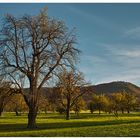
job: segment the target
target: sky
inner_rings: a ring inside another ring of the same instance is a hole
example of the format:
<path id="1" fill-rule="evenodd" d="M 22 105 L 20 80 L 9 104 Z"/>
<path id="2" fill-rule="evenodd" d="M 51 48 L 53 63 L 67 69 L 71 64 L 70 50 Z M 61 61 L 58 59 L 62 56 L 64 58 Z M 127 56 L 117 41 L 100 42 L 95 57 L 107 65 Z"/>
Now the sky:
<path id="1" fill-rule="evenodd" d="M 115 81 L 122 81 L 131 82 L 139 86 L 140 86 L 140 4 L 99 4 L 95 3 L 89 4 L 59 4 L 49 4 L 45 3 L 27 4 L 4 4 L 0 3 L 0 21 L 4 16 L 5 14 L 9 13 L 16 16 L 21 16 L 25 14 L 35 15 L 38 14 L 41 9 L 47 6 L 48 8 L 48 15 L 53 18 L 63 20 L 69 28 L 69 29 L 76 28 L 77 42 L 76 48 L 77 46 L 82 52 L 80 55 L 80 63 L 77 64 L 77 68 L 85 74 L 85 79 L 95 85 L 97 84 L 110 82 Z"/>

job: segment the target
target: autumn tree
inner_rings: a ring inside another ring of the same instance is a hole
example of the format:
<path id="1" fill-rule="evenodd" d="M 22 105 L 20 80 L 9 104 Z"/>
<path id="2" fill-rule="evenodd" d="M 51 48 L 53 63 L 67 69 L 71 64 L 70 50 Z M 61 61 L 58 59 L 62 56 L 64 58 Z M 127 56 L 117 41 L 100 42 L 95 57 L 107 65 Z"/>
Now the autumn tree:
<path id="1" fill-rule="evenodd" d="M 108 109 L 109 102 L 108 98 L 104 95 L 94 95 L 92 101 L 91 105 L 94 107 L 91 107 L 97 110 L 99 110 L 99 114 L 101 114 L 101 111 L 106 111 L 107 107 Z"/>
<path id="2" fill-rule="evenodd" d="M 122 92 L 120 93 L 116 93 L 112 94 L 111 99 L 112 99 L 112 103 L 111 107 L 112 105 L 112 110 L 117 113 L 118 111 L 122 111 L 123 114 L 125 110 L 126 111 L 129 113 L 131 109 L 132 110 L 133 110 L 137 107 L 138 101 L 137 97 L 130 93 Z"/>
<path id="3" fill-rule="evenodd" d="M 72 70 L 69 71 L 65 70 L 64 71 L 60 73 L 58 77 L 59 77 L 59 79 L 57 83 L 57 87 L 59 87 L 59 94 L 61 95 L 60 98 L 60 102 L 65 109 L 66 113 L 66 120 L 69 120 L 70 118 L 70 111 L 74 105 L 75 105 L 78 100 L 78 99 L 85 93 L 81 92 L 81 87 L 86 86 L 87 84 L 84 79 L 83 75 L 79 72 L 76 72 Z"/>
<path id="4" fill-rule="evenodd" d="M 85 110 L 85 102 L 82 97 L 81 97 L 76 100 L 78 101 L 75 101 L 75 103 L 73 107 L 72 108 L 72 109 L 75 113 L 76 118 L 78 118 L 79 114 L 79 113 L 81 110 Z"/>
<path id="5" fill-rule="evenodd" d="M 124 95 L 124 108 L 126 109 L 127 113 L 130 113 L 130 111 L 135 109 L 136 108 L 138 104 L 138 100 L 137 97 L 132 94 L 128 93 L 123 93 Z"/>
<path id="6" fill-rule="evenodd" d="M 46 95 L 42 93 L 41 95 L 40 93 L 39 104 L 39 108 L 38 109 L 41 113 L 42 111 L 45 112 L 47 115 L 47 110 L 50 110 L 51 106 Z"/>
<path id="7" fill-rule="evenodd" d="M 92 115 L 95 110 L 96 109 L 93 102 L 92 101 L 88 103 L 88 108 L 90 111 Z"/>
<path id="8" fill-rule="evenodd" d="M 22 95 L 20 94 L 15 94 L 12 96 L 11 97 L 5 108 L 5 110 L 6 110 L 10 111 L 15 112 L 16 116 L 22 115 L 20 114 L 23 112 L 27 112 L 28 110 L 27 106 Z"/>
<path id="9" fill-rule="evenodd" d="M 12 85 L 10 82 L 6 81 L 4 80 L 6 79 L 1 78 L 0 83 L 0 116 L 1 116 L 4 109 L 4 108 L 8 102 L 9 102 L 12 95 L 13 95 L 15 90 L 11 88 L 13 87 L 11 87 Z"/>
<path id="10" fill-rule="evenodd" d="M 42 10 L 39 14 L 35 16 L 25 15 L 17 18 L 11 15 L 7 15 L 4 19 L 3 24 L 1 29 L 0 40 L 0 69 L 2 74 L 7 74 L 11 78 L 13 82 L 15 82 L 20 90 L 29 109 L 28 118 L 28 128 L 36 128 L 36 119 L 38 108 L 39 97 L 41 93 L 40 91 L 42 87 L 46 83 L 48 84 L 49 80 L 56 74 L 58 70 L 65 66 L 66 67 L 74 65 L 76 59 L 79 52 L 79 50 L 74 47 L 75 41 L 75 34 L 73 31 L 69 31 L 67 27 L 65 26 L 64 22 L 47 17 L 46 10 Z M 25 79 L 24 86 L 19 83 L 19 79 Z M 23 88 L 29 86 L 29 91 L 25 93 Z"/>

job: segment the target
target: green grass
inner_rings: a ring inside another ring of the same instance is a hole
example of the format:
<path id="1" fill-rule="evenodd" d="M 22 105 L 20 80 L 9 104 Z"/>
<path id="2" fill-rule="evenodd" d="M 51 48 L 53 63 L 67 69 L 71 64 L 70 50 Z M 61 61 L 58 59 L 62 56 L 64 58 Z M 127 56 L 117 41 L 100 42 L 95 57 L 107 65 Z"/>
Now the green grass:
<path id="1" fill-rule="evenodd" d="M 26 128 L 27 122 L 27 115 L 25 114 L 21 116 L 16 117 L 15 114 L 11 113 L 6 113 L 1 117 L 0 118 L 0 136 L 27 136 L 25 137 L 33 136 L 60 137 L 65 137 L 63 136 L 72 137 L 92 137 L 97 136 L 95 137 L 102 136 L 100 137 L 105 136 L 103 137 L 110 136 L 140 136 L 140 113 L 122 114 L 121 113 L 117 119 L 114 115 L 104 114 L 99 115 L 97 114 L 81 113 L 79 119 L 75 119 L 74 114 L 71 115 L 71 120 L 65 120 L 63 115 L 60 115 L 55 113 L 51 114 L 52 113 L 46 114 L 42 114 L 38 115 L 37 120 L 38 129 L 32 130 Z"/>

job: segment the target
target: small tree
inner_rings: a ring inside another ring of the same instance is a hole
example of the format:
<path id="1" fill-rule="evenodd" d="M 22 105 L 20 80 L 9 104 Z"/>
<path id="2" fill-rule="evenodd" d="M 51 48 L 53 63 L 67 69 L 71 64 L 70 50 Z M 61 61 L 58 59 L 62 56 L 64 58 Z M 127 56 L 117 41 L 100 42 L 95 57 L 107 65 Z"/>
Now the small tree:
<path id="1" fill-rule="evenodd" d="M 65 108 L 64 107 L 60 105 L 61 106 L 57 106 L 56 109 L 56 111 L 60 113 L 61 114 L 65 113 Z"/>
<path id="2" fill-rule="evenodd" d="M 26 111 L 27 113 L 28 109 L 28 108 L 26 104 L 22 95 L 20 94 L 17 94 L 13 95 L 11 99 L 10 98 L 10 102 L 6 105 L 9 106 L 10 110 L 15 112 L 16 116 L 18 116 L 22 114 L 20 113 Z"/>
<path id="3" fill-rule="evenodd" d="M 108 98 L 104 95 L 94 95 L 93 97 L 92 104 L 94 108 L 99 110 L 99 114 L 101 114 L 101 111 L 106 111 L 107 108 L 109 104 L 109 102 Z"/>
<path id="4" fill-rule="evenodd" d="M 96 109 L 93 102 L 90 102 L 88 105 L 88 108 L 90 111 L 92 115 L 95 110 Z"/>
<path id="5" fill-rule="evenodd" d="M 58 88 L 59 86 L 60 102 L 65 109 L 66 111 L 66 120 L 69 120 L 70 118 L 70 111 L 74 105 L 75 105 L 78 100 L 78 99 L 85 93 L 81 92 L 81 87 L 86 86 L 84 85 L 88 85 L 87 84 L 84 79 L 82 74 L 78 72 L 79 73 L 77 73 L 72 70 L 69 72 L 65 70 L 58 75 L 59 79 L 57 85 Z"/>
<path id="6" fill-rule="evenodd" d="M 1 116 L 4 109 L 4 108 L 8 102 L 9 102 L 11 97 L 16 91 L 13 87 L 12 89 L 12 84 L 9 82 L 5 81 L 5 80 L 3 77 L 0 81 L 0 116 Z"/>
<path id="7" fill-rule="evenodd" d="M 41 112 L 44 111 L 47 115 L 47 110 L 51 109 L 50 108 L 50 104 L 46 95 L 42 93 L 41 95 L 40 93 L 39 104 L 38 110 Z"/>
<path id="8" fill-rule="evenodd" d="M 77 98 L 77 100 L 72 108 L 73 111 L 74 109 L 75 113 L 76 118 L 78 118 L 79 114 L 80 111 L 85 109 L 85 102 L 82 98 L 81 96 L 78 100 Z"/>
<path id="9" fill-rule="evenodd" d="M 137 108 L 137 101 L 138 101 L 136 97 L 137 96 L 132 95 L 134 94 L 124 93 L 125 98 L 124 99 L 124 104 L 125 108 L 127 111 L 127 113 L 130 113 L 130 110 L 134 110 L 135 108 L 136 106 Z"/>
<path id="10" fill-rule="evenodd" d="M 122 109 L 122 114 L 124 111 L 124 95 L 121 93 L 116 93 L 112 94 L 112 98 L 111 96 L 112 100 L 112 110 L 113 110 L 116 115 L 120 109 L 121 111 Z"/>
<path id="11" fill-rule="evenodd" d="M 137 99 L 134 95 L 130 93 L 123 92 L 121 93 L 114 93 L 111 98 L 112 98 L 112 103 L 113 101 L 112 107 L 115 113 L 117 113 L 119 110 L 122 111 L 123 114 L 125 110 L 129 113 L 131 109 L 134 109 L 137 105 Z"/>

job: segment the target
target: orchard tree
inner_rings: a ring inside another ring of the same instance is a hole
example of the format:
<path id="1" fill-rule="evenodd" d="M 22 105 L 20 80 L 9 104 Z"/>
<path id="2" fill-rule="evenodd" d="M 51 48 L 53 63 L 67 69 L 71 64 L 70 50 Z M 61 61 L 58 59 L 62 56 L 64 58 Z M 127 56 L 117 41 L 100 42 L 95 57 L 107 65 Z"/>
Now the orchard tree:
<path id="1" fill-rule="evenodd" d="M 92 100 L 92 104 L 90 104 L 94 107 L 92 108 L 99 110 L 99 114 L 101 114 L 101 111 L 106 111 L 109 105 L 109 99 L 104 95 L 94 95 Z"/>
<path id="2" fill-rule="evenodd" d="M 46 95 L 42 93 L 41 95 L 40 93 L 39 104 L 38 110 L 41 112 L 44 111 L 47 115 L 47 110 L 50 110 L 50 104 Z"/>
<path id="3" fill-rule="evenodd" d="M 83 75 L 79 72 L 75 72 L 74 70 L 67 71 L 69 70 L 65 70 L 58 75 L 59 79 L 57 83 L 57 87 L 60 89 L 58 91 L 60 95 L 60 102 L 65 109 L 66 113 L 66 120 L 69 120 L 70 118 L 70 111 L 75 104 L 76 104 L 78 100 L 84 93 L 85 92 L 81 92 L 81 87 L 86 86 L 87 84 L 84 79 Z"/>
<path id="4" fill-rule="evenodd" d="M 78 98 L 74 105 L 72 109 L 73 110 L 75 111 L 75 115 L 77 119 L 79 115 L 79 113 L 80 111 L 85 109 L 85 102 L 81 96 L 79 99 Z"/>
<path id="5" fill-rule="evenodd" d="M 9 82 L 5 81 L 5 79 L 3 78 L 1 78 L 0 83 L 0 116 L 1 116 L 5 106 L 6 106 L 6 105 L 10 100 L 12 95 L 16 92 L 15 89 L 12 88 L 12 84 Z"/>
<path id="6" fill-rule="evenodd" d="M 129 112 L 130 114 L 130 111 L 135 109 L 136 108 L 138 104 L 138 100 L 137 97 L 132 94 L 128 93 L 123 93 L 125 97 L 124 100 L 124 106 L 128 114 Z"/>
<path id="7" fill-rule="evenodd" d="M 75 37 L 75 33 L 73 31 L 69 31 L 67 27 L 65 26 L 64 22 L 50 18 L 46 15 L 46 10 L 42 10 L 38 15 L 34 16 L 27 15 L 19 17 L 18 18 L 11 15 L 7 15 L 4 20 L 1 30 L 0 39 L 0 66 L 1 74 L 5 74 L 9 76 L 18 86 L 22 94 L 29 109 L 28 118 L 28 128 L 36 128 L 36 118 L 38 110 L 39 98 L 41 93 L 40 91 L 42 87 L 46 83 L 48 84 L 50 79 L 56 74 L 58 70 L 60 71 L 64 66 L 67 67 L 74 66 L 79 50 L 74 47 L 75 41 L 76 41 Z M 27 85 L 29 86 L 29 90 L 26 94 L 23 89 Z M 19 82 L 21 79 L 25 81 L 23 85 Z"/>
<path id="8" fill-rule="evenodd" d="M 4 110 L 12 111 L 13 112 L 14 111 L 16 115 L 17 116 L 21 115 L 21 113 L 26 111 L 27 113 L 28 109 L 27 106 L 22 95 L 20 94 L 14 94 L 10 99 L 10 100 L 7 104 L 5 108 L 7 108 Z"/>
<path id="9" fill-rule="evenodd" d="M 125 110 L 126 110 L 129 114 L 130 110 L 134 110 L 137 106 L 138 105 L 138 101 L 137 97 L 130 93 L 127 93 L 123 91 L 122 93 L 114 93 L 111 98 L 112 98 L 112 108 L 114 111 L 116 113 L 121 110 L 122 112 L 123 114 Z"/>
<path id="10" fill-rule="evenodd" d="M 112 105 L 111 103 L 112 110 L 113 110 L 116 115 L 120 109 L 122 112 L 123 113 L 124 113 L 125 105 L 124 106 L 125 102 L 125 98 L 124 94 L 120 93 L 114 93 L 114 95 L 113 93 L 111 97 L 112 101 Z"/>
<path id="11" fill-rule="evenodd" d="M 96 109 L 93 102 L 91 101 L 88 105 L 88 108 L 90 111 L 92 115 L 95 110 Z"/>

